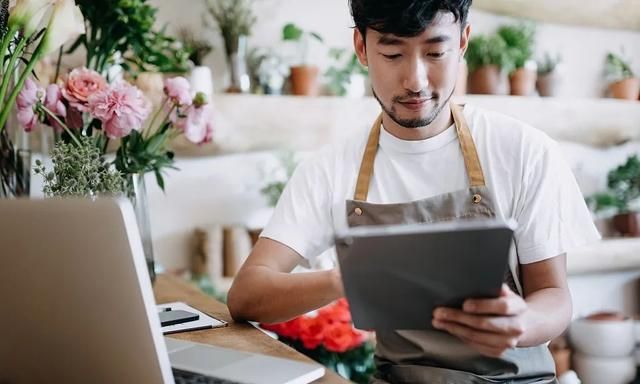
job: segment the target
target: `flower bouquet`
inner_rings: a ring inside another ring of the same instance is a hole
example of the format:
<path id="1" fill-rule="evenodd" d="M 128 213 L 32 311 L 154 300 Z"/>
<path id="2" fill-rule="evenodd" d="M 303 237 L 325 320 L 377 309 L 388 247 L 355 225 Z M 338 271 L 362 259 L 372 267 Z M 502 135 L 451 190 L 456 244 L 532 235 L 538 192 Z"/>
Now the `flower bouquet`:
<path id="1" fill-rule="evenodd" d="M 352 323 L 348 304 L 345 299 L 341 299 L 315 312 L 295 318 L 287 322 L 274 324 L 260 324 L 261 328 L 275 333 L 280 340 L 302 353 L 332 369 L 345 378 L 358 383 L 367 383 L 375 370 L 374 359 L 373 333 L 355 329 Z"/>
<path id="2" fill-rule="evenodd" d="M 19 93 L 38 62 L 46 55 L 56 50 L 63 44 L 75 36 L 84 32 L 83 17 L 73 0 L 17 0 L 10 10 L 10 0 L 1 0 L 0 5 L 0 54 L 2 54 L 4 64 L 0 68 L 0 196 L 17 196 L 29 194 L 30 167 L 31 157 L 30 152 L 24 148 L 15 148 L 8 131 L 8 120 L 14 109 Z"/>
<path id="3" fill-rule="evenodd" d="M 145 174 L 153 173 L 160 188 L 164 190 L 163 170 L 173 168 L 174 156 L 167 145 L 179 135 L 196 144 L 209 142 L 212 138 L 213 109 L 202 93 L 193 94 L 187 80 L 182 77 L 167 79 L 164 84 L 164 101 L 152 114 L 152 105 L 140 90 L 126 81 L 118 81 L 111 84 L 99 73 L 85 68 L 78 68 L 71 71 L 60 84 L 51 84 L 44 88 L 28 78 L 17 100 L 18 120 L 26 131 L 31 131 L 39 124 L 50 126 L 56 133 L 57 138 L 52 154 L 53 169 L 49 171 L 40 161 L 36 161 L 35 173 L 44 176 L 44 193 L 48 196 L 70 196 L 94 198 L 100 195 L 125 195 L 132 199 L 137 218 L 151 279 L 155 278 L 154 262 L 149 218 L 146 199 Z M 112 146 L 115 153 L 108 152 Z"/>

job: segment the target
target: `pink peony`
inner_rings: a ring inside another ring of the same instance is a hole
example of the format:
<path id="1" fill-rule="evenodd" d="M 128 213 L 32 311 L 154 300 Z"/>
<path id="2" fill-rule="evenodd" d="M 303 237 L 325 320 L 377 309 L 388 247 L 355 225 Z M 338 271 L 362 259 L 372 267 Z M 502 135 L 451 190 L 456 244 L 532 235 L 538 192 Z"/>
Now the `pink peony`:
<path id="1" fill-rule="evenodd" d="M 144 121 L 149 115 L 151 107 L 150 103 L 139 89 L 125 82 L 119 82 L 106 89 L 98 92 L 90 96 L 88 100 L 88 106 L 90 114 L 101 121 L 105 133 L 109 138 L 114 139 L 120 138 L 126 136 L 133 130 L 140 130 Z"/>
<path id="2" fill-rule="evenodd" d="M 173 77 L 175 78 L 166 79 L 164 83 L 164 93 L 169 97 L 171 101 L 179 105 L 184 106 L 188 106 L 192 104 L 193 96 L 191 91 L 189 82 L 183 77 Z"/>
<path id="3" fill-rule="evenodd" d="M 84 68 L 76 68 L 68 75 L 65 83 L 61 90 L 62 94 L 71 106 L 83 112 L 88 111 L 87 103 L 90 96 L 107 88 L 108 85 L 104 77 L 95 71 Z"/>
<path id="4" fill-rule="evenodd" d="M 31 132 L 35 127 L 38 121 L 38 115 L 36 110 L 38 103 L 42 102 L 44 91 L 38 84 L 31 79 L 27 78 L 22 89 L 18 95 L 16 102 L 17 110 L 17 118 L 19 123 L 27 132 Z"/>
<path id="5" fill-rule="evenodd" d="M 46 93 L 44 102 L 44 106 L 55 115 L 59 117 L 65 118 L 67 115 L 67 111 L 62 99 L 61 91 L 59 86 L 55 84 L 50 84 L 46 89 Z M 52 126 L 58 131 L 62 131 L 63 127 L 56 121 L 50 118 L 49 120 Z"/>
<path id="6" fill-rule="evenodd" d="M 202 144 L 211 142 L 213 135 L 213 107 L 209 104 L 205 104 L 200 106 L 193 106 L 188 109 L 186 116 L 178 118 L 176 122 L 176 126 L 185 136 L 188 140 L 196 144 Z"/>

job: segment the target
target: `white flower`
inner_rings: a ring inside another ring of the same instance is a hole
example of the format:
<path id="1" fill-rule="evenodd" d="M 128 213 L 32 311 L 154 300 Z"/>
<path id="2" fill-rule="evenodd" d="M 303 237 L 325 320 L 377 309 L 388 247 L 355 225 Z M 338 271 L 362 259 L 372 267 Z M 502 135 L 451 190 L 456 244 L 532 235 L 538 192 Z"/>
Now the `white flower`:
<path id="1" fill-rule="evenodd" d="M 78 6 L 76 6 L 74 0 L 55 0 L 54 7 L 45 36 L 43 56 L 56 50 L 65 43 L 76 36 L 85 33 L 84 18 Z"/>
<path id="2" fill-rule="evenodd" d="M 15 6 L 11 9 L 8 22 L 9 26 L 18 26 L 18 28 L 24 28 L 24 32 L 25 36 L 30 36 L 35 32 L 44 16 L 49 9 L 54 0 L 17 0 Z"/>

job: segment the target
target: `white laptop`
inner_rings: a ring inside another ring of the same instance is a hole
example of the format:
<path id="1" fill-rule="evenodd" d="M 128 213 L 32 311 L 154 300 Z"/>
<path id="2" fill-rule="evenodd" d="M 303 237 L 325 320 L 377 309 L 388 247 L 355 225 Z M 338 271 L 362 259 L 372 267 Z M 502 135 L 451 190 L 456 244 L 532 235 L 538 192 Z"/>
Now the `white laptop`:
<path id="1" fill-rule="evenodd" d="M 324 376 L 324 368 L 319 365 L 226 349 L 163 337 L 133 210 L 127 200 L 100 199 L 96 201 L 47 199 L 43 200 L 0 200 L 0 333 L 0 383 L 170 383 L 196 379 L 203 383 L 308 383 Z"/>

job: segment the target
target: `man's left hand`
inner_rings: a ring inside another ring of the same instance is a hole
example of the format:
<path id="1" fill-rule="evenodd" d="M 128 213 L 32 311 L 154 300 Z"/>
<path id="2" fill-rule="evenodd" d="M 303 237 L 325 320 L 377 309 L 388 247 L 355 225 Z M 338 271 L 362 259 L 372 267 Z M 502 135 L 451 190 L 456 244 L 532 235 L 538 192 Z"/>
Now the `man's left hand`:
<path id="1" fill-rule="evenodd" d="M 433 326 L 437 329 L 445 331 L 459 338 L 484 355 L 495 357 L 499 357 L 508 349 L 516 347 L 525 330 L 525 323 L 524 318 L 527 312 L 528 306 L 524 299 L 512 291 L 504 284 L 499 297 L 494 299 L 470 299 L 465 301 L 462 310 L 450 308 L 438 308 L 434 311 Z"/>

